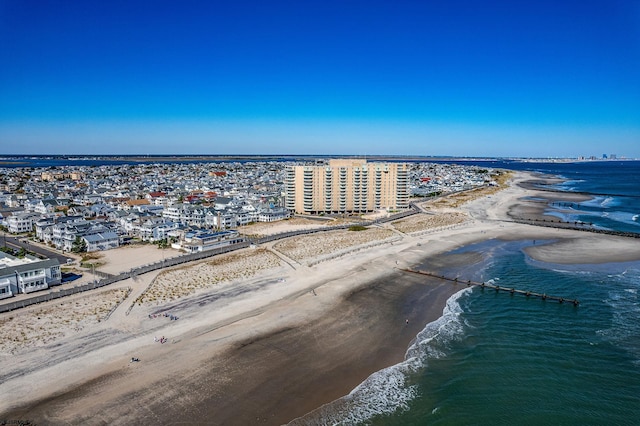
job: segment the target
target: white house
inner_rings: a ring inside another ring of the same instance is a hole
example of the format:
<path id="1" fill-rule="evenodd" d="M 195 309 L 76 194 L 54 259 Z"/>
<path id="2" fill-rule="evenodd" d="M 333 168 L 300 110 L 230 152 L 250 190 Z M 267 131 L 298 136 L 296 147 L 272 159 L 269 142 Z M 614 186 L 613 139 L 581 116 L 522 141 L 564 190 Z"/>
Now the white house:
<path id="1" fill-rule="evenodd" d="M 16 234 L 21 233 L 31 232 L 33 229 L 34 221 L 39 218 L 39 214 L 32 213 L 28 212 L 24 212 L 20 213 L 14 214 L 7 218 L 7 223 L 9 232 Z"/>
<path id="2" fill-rule="evenodd" d="M 183 250 L 189 253 L 196 253 L 214 249 L 238 243 L 243 242 L 244 238 L 240 236 L 237 231 L 226 230 L 228 231 L 213 232 L 203 231 L 194 231 L 186 232 L 183 239 L 179 242 L 171 245 L 174 248 Z"/>
<path id="3" fill-rule="evenodd" d="M 108 231 L 104 232 L 100 232 L 95 234 L 85 235 L 81 237 L 85 242 L 86 244 L 86 251 L 89 252 L 105 250 L 111 249 L 119 247 L 119 243 L 120 239 L 117 233 L 113 231 Z"/>
<path id="4" fill-rule="evenodd" d="M 7 298 L 19 293 L 29 293 L 46 289 L 53 285 L 61 284 L 61 272 L 59 263 L 57 259 L 47 259 L 43 260 L 30 256 L 26 256 L 23 258 L 17 258 L 6 253 L 0 252 L 0 299 Z"/>
<path id="5" fill-rule="evenodd" d="M 283 207 L 274 207 L 272 208 L 262 208 L 258 210 L 258 222 L 270 222 L 282 220 L 290 218 L 290 211 Z"/>

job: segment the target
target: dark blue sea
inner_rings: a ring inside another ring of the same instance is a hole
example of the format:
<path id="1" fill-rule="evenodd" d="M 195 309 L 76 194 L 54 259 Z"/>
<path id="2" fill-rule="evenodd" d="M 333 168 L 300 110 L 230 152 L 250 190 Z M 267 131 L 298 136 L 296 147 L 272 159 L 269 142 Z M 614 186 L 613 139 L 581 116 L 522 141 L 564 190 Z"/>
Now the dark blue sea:
<path id="1" fill-rule="evenodd" d="M 310 424 L 427 425 L 639 425 L 640 418 L 640 262 L 575 265 L 561 265 L 535 261 L 522 250 L 535 242 L 490 240 L 456 250 L 484 252 L 485 260 L 474 267 L 468 279 L 579 299 L 579 307 L 472 287 L 462 291 L 450 298 L 441 318 L 425 327 L 408 350 L 404 362 L 375 373 L 340 401 L 320 408 L 309 420 Z M 556 189 L 591 194 L 589 201 L 558 209 L 550 206 L 549 213 L 571 219 L 586 220 L 603 229 L 640 233 L 640 161 L 607 161 L 569 164 L 497 162 L 484 166 L 535 171 L 566 179 Z"/>

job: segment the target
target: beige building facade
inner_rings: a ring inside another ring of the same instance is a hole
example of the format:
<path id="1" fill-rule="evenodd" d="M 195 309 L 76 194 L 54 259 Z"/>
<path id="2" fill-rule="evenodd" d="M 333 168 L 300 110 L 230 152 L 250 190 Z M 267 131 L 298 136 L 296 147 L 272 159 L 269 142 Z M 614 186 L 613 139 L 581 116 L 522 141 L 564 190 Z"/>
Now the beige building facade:
<path id="1" fill-rule="evenodd" d="M 287 168 L 285 184 L 286 208 L 299 214 L 312 214 L 363 213 L 386 209 L 391 210 L 406 209 L 409 205 L 409 189 L 408 166 L 403 163 L 368 162 L 363 159 L 332 159 L 326 165 L 292 166 Z"/>

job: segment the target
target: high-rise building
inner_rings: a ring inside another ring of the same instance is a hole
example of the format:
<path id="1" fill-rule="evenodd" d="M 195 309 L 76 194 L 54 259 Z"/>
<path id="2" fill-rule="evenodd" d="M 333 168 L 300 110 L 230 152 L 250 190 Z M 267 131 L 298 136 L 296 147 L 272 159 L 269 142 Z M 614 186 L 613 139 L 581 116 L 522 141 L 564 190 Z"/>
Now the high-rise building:
<path id="1" fill-rule="evenodd" d="M 363 159 L 335 159 L 324 165 L 292 166 L 287 168 L 285 186 L 286 208 L 300 214 L 364 213 L 384 209 L 404 209 L 409 207 L 409 189 L 408 166 L 403 163 L 389 163 L 375 162 L 369 163 Z"/>

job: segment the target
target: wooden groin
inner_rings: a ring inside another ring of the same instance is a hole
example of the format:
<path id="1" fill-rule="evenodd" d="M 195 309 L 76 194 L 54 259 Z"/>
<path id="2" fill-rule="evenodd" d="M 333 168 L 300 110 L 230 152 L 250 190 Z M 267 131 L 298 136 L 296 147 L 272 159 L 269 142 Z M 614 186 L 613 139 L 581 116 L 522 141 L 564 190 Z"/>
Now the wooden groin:
<path id="1" fill-rule="evenodd" d="M 552 300 L 561 303 L 567 303 L 575 305 L 573 306 L 578 306 L 580 302 L 578 300 L 548 295 L 546 294 L 523 290 L 492 284 L 482 282 L 482 283 L 469 280 L 465 281 L 460 280 L 457 278 L 451 278 L 424 271 L 416 270 L 408 268 L 401 269 L 401 271 L 428 276 L 434 278 L 452 282 L 469 286 L 477 286 L 483 288 L 492 289 L 497 292 L 501 291 L 510 293 L 511 294 L 520 294 L 529 297 L 539 298 L 543 300 Z"/>

